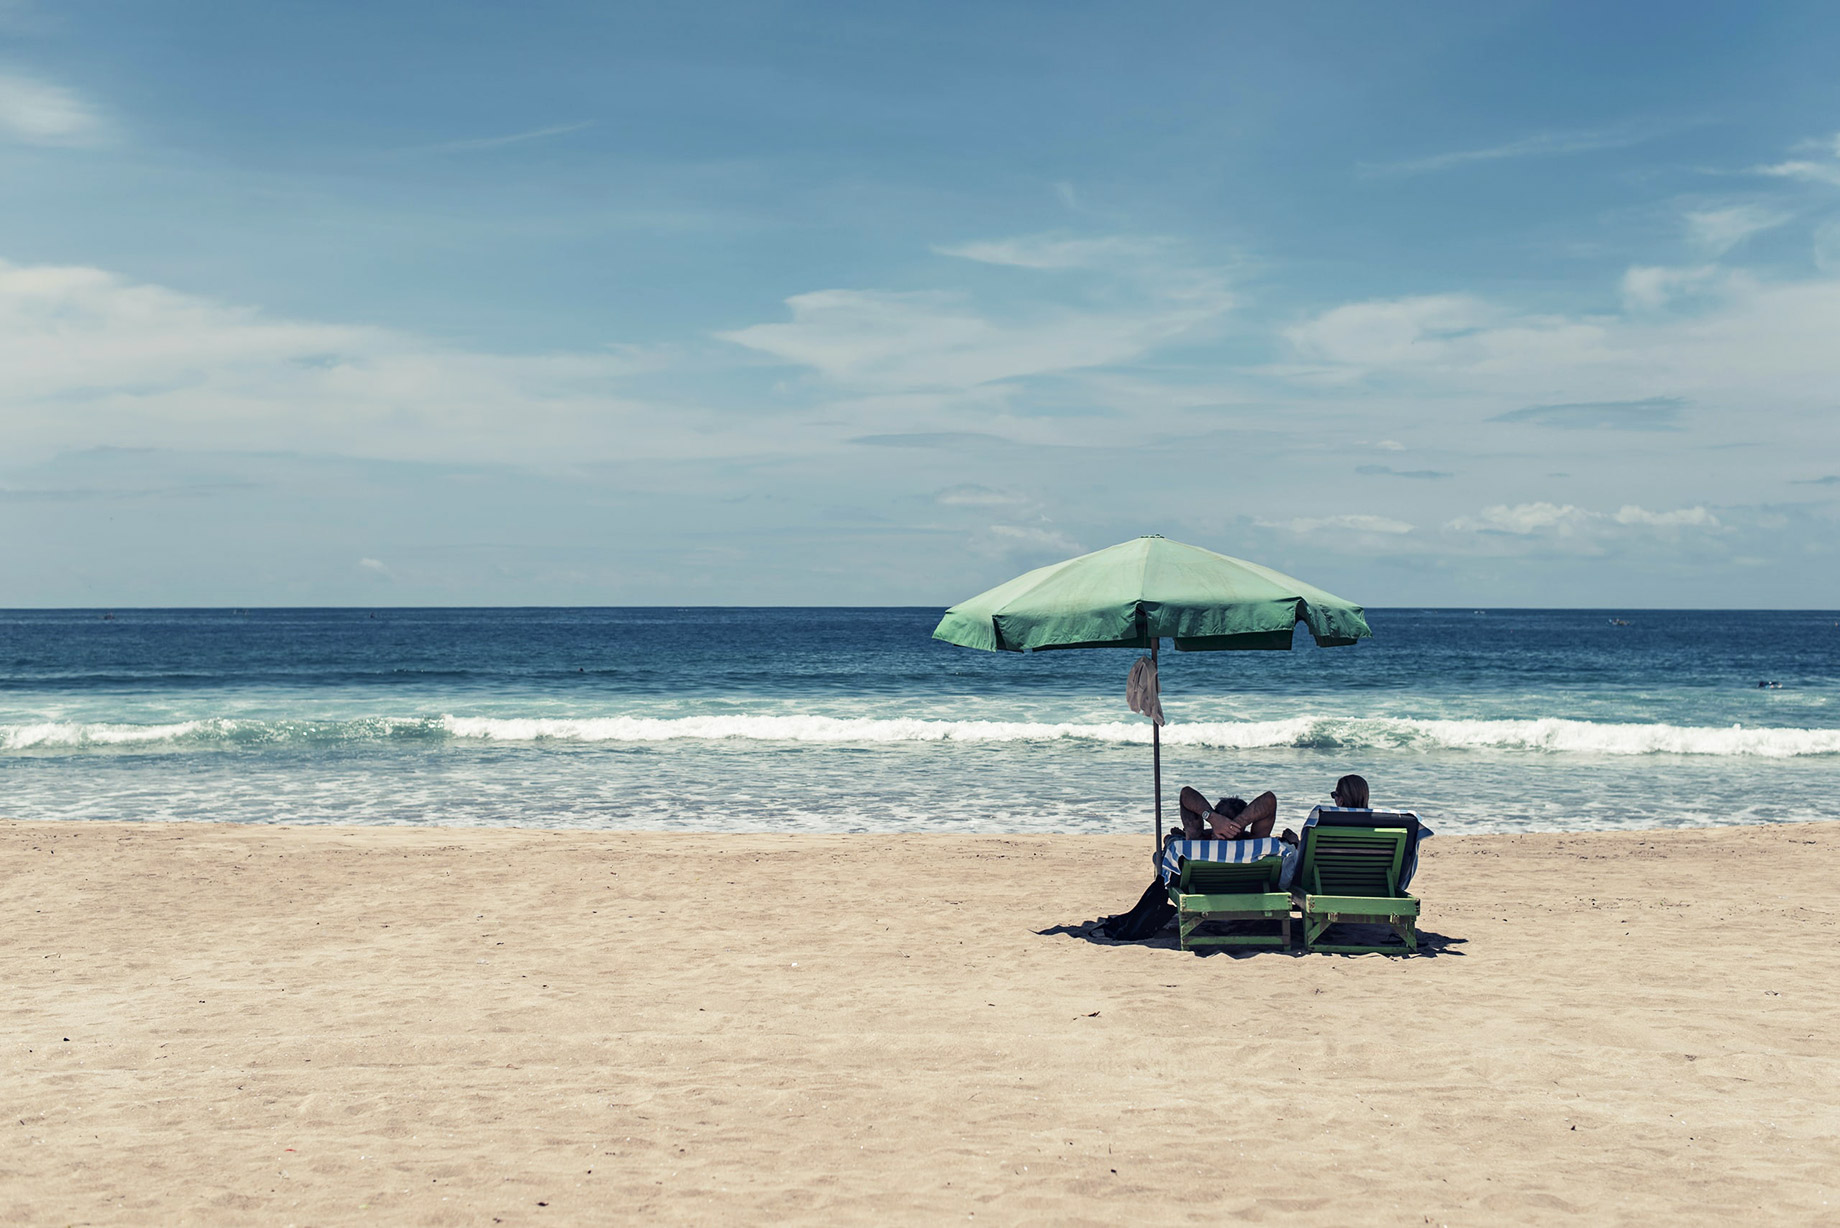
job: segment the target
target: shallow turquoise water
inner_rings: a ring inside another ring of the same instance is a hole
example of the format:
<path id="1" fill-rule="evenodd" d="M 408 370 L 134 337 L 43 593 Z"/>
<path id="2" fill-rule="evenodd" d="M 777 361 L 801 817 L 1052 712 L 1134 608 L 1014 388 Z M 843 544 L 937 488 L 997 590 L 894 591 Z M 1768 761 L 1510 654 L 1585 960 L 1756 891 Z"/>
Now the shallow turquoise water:
<path id="1" fill-rule="evenodd" d="M 217 818 L 248 822 L 457 824 L 770 830 L 1137 831 L 1150 825 L 1149 726 L 1122 701 L 1132 652 L 981 654 L 930 640 L 937 609 L 15 611 L 0 617 L 0 810 L 23 818 Z M 1344 771 L 1368 776 L 1377 802 L 1415 809 L 1441 831 L 1603 829 L 1829 817 L 1840 752 L 1840 615 L 1812 612 L 1468 611 L 1370 610 L 1376 639 L 1353 648 L 1275 652 L 1163 655 L 1165 792 L 1190 782 L 1210 793 L 1278 791 L 1288 822 L 1300 819 Z"/>

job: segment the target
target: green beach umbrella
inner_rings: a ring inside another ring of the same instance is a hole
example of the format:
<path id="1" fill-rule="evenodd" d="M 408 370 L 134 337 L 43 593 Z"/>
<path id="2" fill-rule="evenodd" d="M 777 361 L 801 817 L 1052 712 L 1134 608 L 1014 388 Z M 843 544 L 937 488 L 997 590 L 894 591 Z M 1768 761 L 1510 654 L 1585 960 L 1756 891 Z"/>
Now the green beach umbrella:
<path id="1" fill-rule="evenodd" d="M 933 636 L 956 645 L 986 650 L 1028 652 L 1075 648 L 1148 648 L 1154 661 L 1161 638 L 1171 638 L 1179 651 L 1289 650 L 1297 623 L 1306 624 L 1317 646 L 1346 646 L 1371 635 L 1362 607 L 1272 569 L 1151 534 L 1128 542 L 1034 570 L 949 608 Z M 1162 844 L 1160 727 L 1152 723 L 1157 847 Z"/>

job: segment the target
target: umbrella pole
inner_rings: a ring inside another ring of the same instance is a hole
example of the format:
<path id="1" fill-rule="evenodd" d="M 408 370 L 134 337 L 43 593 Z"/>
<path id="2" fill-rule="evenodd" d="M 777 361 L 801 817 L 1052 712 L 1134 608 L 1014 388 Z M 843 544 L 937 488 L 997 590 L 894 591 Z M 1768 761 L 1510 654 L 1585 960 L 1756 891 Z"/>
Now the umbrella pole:
<path id="1" fill-rule="evenodd" d="M 1160 735 L 1160 725 L 1153 721 L 1153 762 L 1155 813 L 1155 845 L 1153 849 L 1153 861 L 1161 850 L 1163 842 L 1163 834 L 1161 798 Z M 1158 639 L 1153 637 L 1151 657 L 1155 668 L 1158 654 Z M 1160 670 L 1158 676 L 1158 690 L 1160 693 Z"/>

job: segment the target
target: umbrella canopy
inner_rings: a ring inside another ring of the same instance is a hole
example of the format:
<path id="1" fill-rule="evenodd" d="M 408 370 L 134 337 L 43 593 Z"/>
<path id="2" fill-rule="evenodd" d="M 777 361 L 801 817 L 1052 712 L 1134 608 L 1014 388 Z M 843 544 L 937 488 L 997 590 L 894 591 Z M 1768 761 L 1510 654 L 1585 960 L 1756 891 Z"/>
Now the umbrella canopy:
<path id="1" fill-rule="evenodd" d="M 1148 648 L 1155 659 L 1161 638 L 1171 638 L 1179 650 L 1289 650 L 1297 623 L 1306 624 L 1318 646 L 1350 645 L 1371 635 L 1362 607 L 1264 566 L 1151 535 L 1029 572 L 948 609 L 934 633 L 935 638 L 974 649 L 1027 652 L 1073 648 Z M 1160 709 L 1152 726 L 1156 850 L 1162 848 Z"/>
<path id="2" fill-rule="evenodd" d="M 1089 647 L 1154 648 L 1160 638 L 1171 638 L 1178 650 L 1289 650 L 1296 623 L 1304 622 L 1319 646 L 1348 645 L 1371 635 L 1362 607 L 1269 568 L 1152 535 L 1034 570 L 947 609 L 933 636 L 960 646 L 996 651 L 1029 651 Z"/>

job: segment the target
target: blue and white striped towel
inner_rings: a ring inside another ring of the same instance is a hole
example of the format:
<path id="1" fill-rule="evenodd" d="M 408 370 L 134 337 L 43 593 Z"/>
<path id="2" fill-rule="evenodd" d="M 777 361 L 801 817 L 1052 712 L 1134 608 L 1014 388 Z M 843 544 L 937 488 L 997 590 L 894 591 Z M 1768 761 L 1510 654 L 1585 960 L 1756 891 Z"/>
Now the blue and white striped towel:
<path id="1" fill-rule="evenodd" d="M 1296 847 L 1274 838 L 1251 838 L 1234 840 L 1197 840 L 1179 839 L 1170 841 L 1165 850 L 1161 864 L 1161 874 L 1166 883 L 1179 880 L 1181 863 L 1183 859 L 1242 864 L 1277 855 L 1285 858 L 1284 878 L 1289 878 Z"/>

